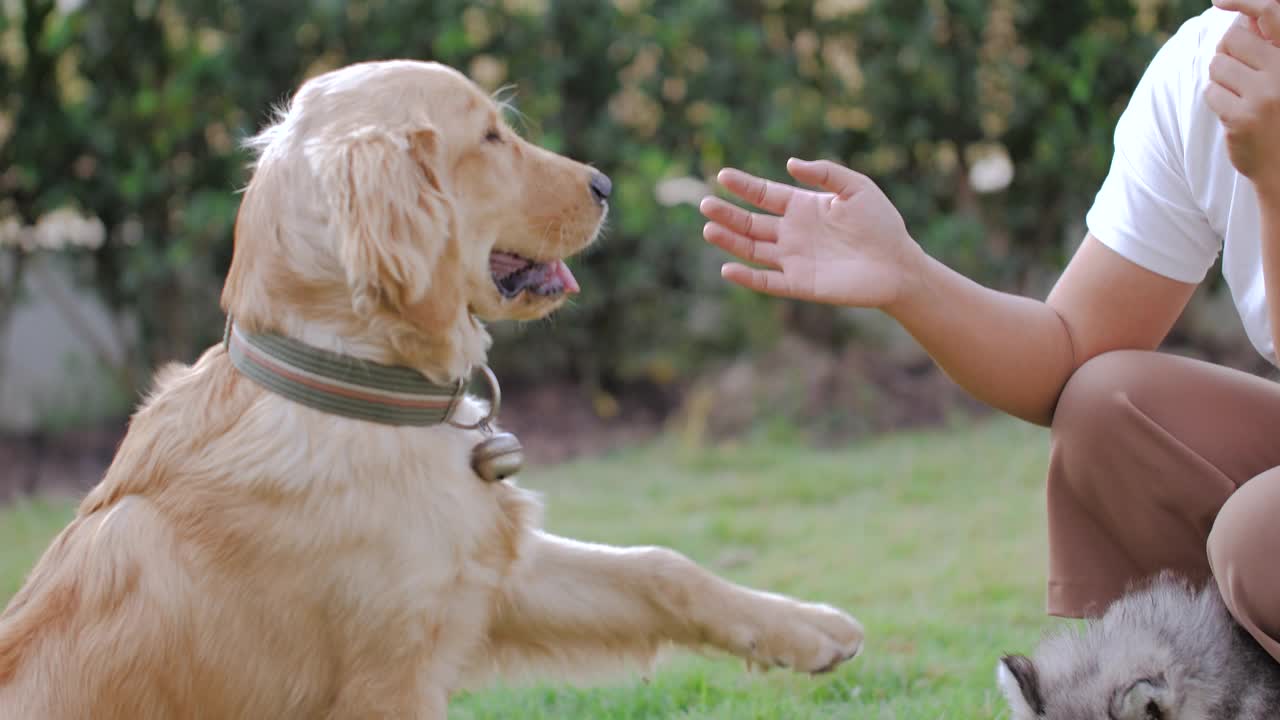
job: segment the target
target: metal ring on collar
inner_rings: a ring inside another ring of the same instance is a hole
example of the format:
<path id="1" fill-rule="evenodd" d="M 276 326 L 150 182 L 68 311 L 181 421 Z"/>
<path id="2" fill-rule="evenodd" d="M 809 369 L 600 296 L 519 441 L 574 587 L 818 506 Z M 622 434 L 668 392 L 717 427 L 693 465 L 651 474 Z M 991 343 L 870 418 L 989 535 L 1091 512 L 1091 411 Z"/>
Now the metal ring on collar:
<path id="1" fill-rule="evenodd" d="M 463 424 L 452 420 L 452 410 L 447 423 L 454 427 L 465 430 L 473 430 L 483 428 L 495 420 L 499 412 L 501 403 L 501 388 L 495 374 L 488 365 L 480 364 L 479 368 L 483 374 L 490 391 L 490 403 L 488 411 L 484 417 L 472 424 Z M 457 408 L 456 403 L 453 410 Z"/>

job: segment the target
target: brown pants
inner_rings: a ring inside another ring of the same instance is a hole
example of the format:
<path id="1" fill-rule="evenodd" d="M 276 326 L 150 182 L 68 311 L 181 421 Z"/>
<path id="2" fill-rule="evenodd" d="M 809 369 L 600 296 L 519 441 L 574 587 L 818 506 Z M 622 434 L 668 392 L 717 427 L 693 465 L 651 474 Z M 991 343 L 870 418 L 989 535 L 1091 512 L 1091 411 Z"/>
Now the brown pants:
<path id="1" fill-rule="evenodd" d="M 1097 616 L 1131 584 L 1168 568 L 1198 582 L 1214 577 L 1234 617 L 1280 662 L 1280 384 L 1211 364 L 1156 353 L 1118 352 L 1100 356 L 1081 367 L 1065 387 L 1053 421 L 1051 460 L 1047 487 L 1050 552 L 1048 611 L 1067 618 Z"/>

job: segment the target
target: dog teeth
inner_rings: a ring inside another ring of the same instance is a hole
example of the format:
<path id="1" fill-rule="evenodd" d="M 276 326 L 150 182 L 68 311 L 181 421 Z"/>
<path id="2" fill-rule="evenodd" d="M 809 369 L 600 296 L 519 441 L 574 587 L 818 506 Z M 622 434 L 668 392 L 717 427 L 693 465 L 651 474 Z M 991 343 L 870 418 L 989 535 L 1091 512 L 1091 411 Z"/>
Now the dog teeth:
<path id="1" fill-rule="evenodd" d="M 512 253 L 492 252 L 490 256 L 490 267 L 491 273 L 496 280 L 504 279 L 516 273 L 534 266 L 532 261 Z"/>
<path id="2" fill-rule="evenodd" d="M 563 294 L 566 288 L 563 281 L 555 274 L 553 265 L 546 263 L 536 264 L 513 255 L 501 256 L 495 253 L 490 262 L 492 279 L 504 298 L 513 299 L 526 290 L 540 297 L 548 297 Z M 518 260 L 523 264 L 517 265 L 512 260 Z"/>

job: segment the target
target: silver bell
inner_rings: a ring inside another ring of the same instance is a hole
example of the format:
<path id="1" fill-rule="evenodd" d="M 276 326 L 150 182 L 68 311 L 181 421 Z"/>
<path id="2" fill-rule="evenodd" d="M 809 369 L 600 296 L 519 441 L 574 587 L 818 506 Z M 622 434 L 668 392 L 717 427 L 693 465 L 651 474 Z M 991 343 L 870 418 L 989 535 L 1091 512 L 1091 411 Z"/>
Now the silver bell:
<path id="1" fill-rule="evenodd" d="M 501 481 L 518 473 L 523 466 L 523 449 L 521 443 L 513 433 L 499 432 L 479 443 L 472 451 L 471 464 L 477 475 L 487 482 L 496 482 Z"/>

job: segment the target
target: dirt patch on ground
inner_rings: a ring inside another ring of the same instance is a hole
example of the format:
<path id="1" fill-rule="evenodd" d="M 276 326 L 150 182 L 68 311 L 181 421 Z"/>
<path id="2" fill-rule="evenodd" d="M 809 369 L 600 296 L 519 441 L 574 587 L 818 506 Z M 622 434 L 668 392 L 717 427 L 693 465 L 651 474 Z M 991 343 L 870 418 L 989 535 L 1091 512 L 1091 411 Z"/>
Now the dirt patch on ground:
<path id="1" fill-rule="evenodd" d="M 124 422 L 119 421 L 92 428 L 84 428 L 60 433 L 0 434 L 0 505 L 24 495 L 59 493 L 79 494 L 96 484 L 110 463 L 125 429 Z"/>
<path id="2" fill-rule="evenodd" d="M 905 358 L 852 347 L 840 352 L 828 351 L 797 338 L 787 338 L 769 353 L 738 359 L 690 386 L 671 425 L 693 443 L 722 442 L 762 426 L 777 424 L 799 430 L 808 442 L 821 446 L 837 445 L 886 431 L 939 425 L 954 417 L 983 413 L 988 410 L 957 387 L 923 354 Z"/>
<path id="3" fill-rule="evenodd" d="M 605 453 L 649 440 L 668 427 L 698 442 L 719 442 L 747 432 L 764 422 L 784 422 L 802 429 L 814 444 L 837 444 L 888 430 L 939 424 L 957 412 L 969 413 L 982 411 L 928 361 L 912 363 L 866 351 L 825 352 L 801 343 L 786 342 L 773 352 L 728 364 L 694 383 L 661 386 L 644 384 L 627 387 L 607 396 L 565 382 L 506 387 L 500 425 L 520 436 L 530 465 L 545 466 Z M 0 504 L 22 495 L 55 492 L 81 494 L 100 480 L 125 432 L 124 419 L 99 426 L 62 433 L 0 434 Z"/>
<path id="4" fill-rule="evenodd" d="M 602 401 L 571 384 L 561 383 L 524 388 L 507 388 L 500 422 L 503 428 L 517 434 L 525 446 L 528 463 L 545 466 L 613 450 L 647 440 L 659 432 L 669 401 L 665 392 L 634 388 L 621 398 L 608 398 L 609 417 L 601 417 L 597 409 Z M 81 494 L 98 482 L 109 465 L 126 431 L 126 420 L 122 419 L 98 426 L 57 433 L 0 433 L 0 505 L 21 496 L 46 493 Z"/>

